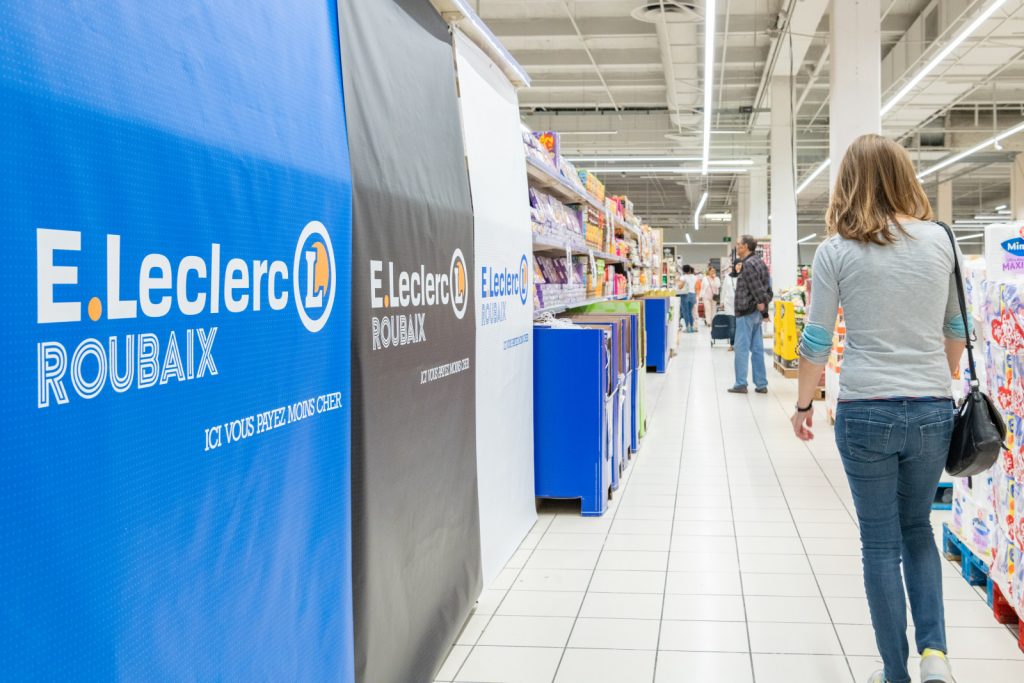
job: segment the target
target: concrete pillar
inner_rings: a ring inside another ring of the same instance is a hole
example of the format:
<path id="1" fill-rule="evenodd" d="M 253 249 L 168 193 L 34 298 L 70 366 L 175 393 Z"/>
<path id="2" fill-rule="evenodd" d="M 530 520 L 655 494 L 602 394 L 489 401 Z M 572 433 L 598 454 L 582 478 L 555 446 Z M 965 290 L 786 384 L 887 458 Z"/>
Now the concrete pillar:
<path id="1" fill-rule="evenodd" d="M 750 167 L 749 178 L 749 189 L 746 222 L 739 225 L 740 234 L 750 234 L 757 237 L 765 236 L 769 233 L 768 218 L 769 213 L 768 200 L 768 181 L 766 160 L 762 158 L 754 158 L 754 164 Z"/>
<path id="2" fill-rule="evenodd" d="M 855 138 L 864 134 L 880 132 L 881 81 L 880 74 L 881 59 L 880 0 L 833 0 L 830 13 L 830 137 L 830 187 L 834 186 L 840 162 L 846 150 Z"/>
<path id="3" fill-rule="evenodd" d="M 749 224 L 750 216 L 750 178 L 746 175 L 742 174 L 737 177 L 736 186 L 736 196 L 735 207 L 729 233 L 735 243 L 738 236 L 746 231 Z"/>
<path id="4" fill-rule="evenodd" d="M 1012 212 L 1013 219 L 1017 221 L 1024 221 L 1024 153 L 1017 153 L 1011 166 L 1011 202 L 1009 207 Z"/>
<path id="5" fill-rule="evenodd" d="M 938 220 L 951 225 L 953 221 L 953 194 L 952 181 L 946 181 L 938 184 L 937 189 L 937 202 L 936 213 Z"/>
<path id="6" fill-rule="evenodd" d="M 796 285 L 798 260 L 797 229 L 797 207 L 795 191 L 795 165 L 793 129 L 794 125 L 792 79 L 788 77 L 774 77 L 770 85 L 771 107 L 770 147 L 771 155 L 771 264 L 773 287 L 777 290 L 791 288 Z"/>

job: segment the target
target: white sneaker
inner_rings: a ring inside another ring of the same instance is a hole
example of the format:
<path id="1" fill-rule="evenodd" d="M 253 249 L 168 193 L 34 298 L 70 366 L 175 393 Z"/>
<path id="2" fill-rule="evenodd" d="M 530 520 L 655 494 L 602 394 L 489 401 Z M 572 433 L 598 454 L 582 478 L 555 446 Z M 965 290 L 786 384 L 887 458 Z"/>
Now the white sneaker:
<path id="1" fill-rule="evenodd" d="M 871 677 L 869 678 L 868 683 L 887 683 L 883 670 L 880 670 L 873 673 Z"/>
<path id="2" fill-rule="evenodd" d="M 922 683 L 953 683 L 953 679 L 949 662 L 945 654 L 939 651 L 930 649 L 926 649 L 922 654 L 920 665 L 921 677 Z"/>

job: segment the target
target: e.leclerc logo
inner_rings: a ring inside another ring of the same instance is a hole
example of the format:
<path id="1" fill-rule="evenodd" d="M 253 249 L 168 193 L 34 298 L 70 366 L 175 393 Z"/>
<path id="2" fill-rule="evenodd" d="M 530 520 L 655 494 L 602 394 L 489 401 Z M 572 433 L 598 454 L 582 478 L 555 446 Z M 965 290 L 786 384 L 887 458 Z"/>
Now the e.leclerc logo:
<path id="1" fill-rule="evenodd" d="M 524 253 L 520 258 L 517 270 L 511 270 L 506 267 L 500 269 L 482 265 L 480 269 L 480 286 L 481 306 L 480 325 L 484 326 L 504 322 L 508 316 L 508 302 L 518 300 L 524 307 L 528 301 L 530 284 L 529 261 Z"/>
<path id="2" fill-rule="evenodd" d="M 468 276 L 466 262 L 462 251 L 457 247 L 453 252 L 447 272 L 430 272 L 424 263 L 411 270 L 404 270 L 393 261 L 371 260 L 369 270 L 371 310 L 387 309 L 388 313 L 371 317 L 372 351 L 426 342 L 426 312 L 404 313 L 401 309 L 413 308 L 450 307 L 456 319 L 460 320 L 464 317 L 468 303 Z"/>
<path id="3" fill-rule="evenodd" d="M 319 332 L 328 322 L 335 299 L 337 266 L 330 236 L 322 222 L 310 221 L 301 232 L 294 252 L 291 271 L 284 260 L 230 258 L 224 264 L 220 243 L 210 243 L 208 255 L 186 255 L 174 266 L 166 255 L 149 252 L 136 268 L 138 286 L 136 299 L 122 298 L 121 235 L 106 234 L 106 303 L 97 295 L 85 301 L 73 291 L 79 284 L 79 265 L 91 261 L 73 256 L 83 250 L 81 231 L 40 228 L 36 230 L 37 324 L 81 323 L 83 302 L 90 321 L 129 320 L 141 317 L 155 319 L 166 317 L 175 307 L 183 316 L 216 316 L 222 312 L 237 313 L 284 310 L 292 293 L 300 322 L 311 333 Z M 68 358 L 68 347 L 61 341 L 37 342 L 38 408 L 68 404 L 72 398 L 67 385 L 82 399 L 94 399 L 108 387 L 117 393 L 218 375 L 213 353 L 218 326 L 171 330 L 164 339 L 152 332 L 109 336 L 105 342 L 92 336 L 81 341 Z M 292 279 L 291 293 L 286 284 Z"/>

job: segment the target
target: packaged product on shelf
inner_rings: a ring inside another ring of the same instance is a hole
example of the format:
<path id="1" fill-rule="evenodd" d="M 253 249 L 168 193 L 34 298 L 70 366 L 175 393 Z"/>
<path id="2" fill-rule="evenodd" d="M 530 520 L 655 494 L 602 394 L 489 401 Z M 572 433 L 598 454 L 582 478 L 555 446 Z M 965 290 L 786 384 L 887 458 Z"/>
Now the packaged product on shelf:
<path id="1" fill-rule="evenodd" d="M 527 157 L 553 170 L 557 170 L 552 153 L 542 144 L 533 132 L 524 127 L 522 133 L 522 137 Z"/>
<path id="2" fill-rule="evenodd" d="M 1001 280 L 1024 274 L 1024 227 L 1019 224 L 995 224 L 985 227 L 985 260 L 989 275 L 992 279 Z"/>
<path id="3" fill-rule="evenodd" d="M 582 183 L 587 192 L 594 196 L 598 201 L 603 203 L 605 196 L 605 186 L 594 174 L 587 170 L 579 170 L 578 175 L 579 179 Z"/>
<path id="4" fill-rule="evenodd" d="M 585 236 L 581 211 L 567 206 L 556 199 L 548 195 L 531 188 L 529 192 L 531 207 L 531 218 L 534 235 L 550 242 L 575 246 L 582 246 L 585 240 Z"/>
<path id="5" fill-rule="evenodd" d="M 1010 588 L 1006 595 L 1007 598 L 1019 617 L 1024 617 L 1024 550 L 1024 546 L 1018 545 L 1010 545 L 1007 549 L 1007 561 L 1010 566 Z"/>
<path id="6" fill-rule="evenodd" d="M 534 135 L 541 146 L 545 148 L 549 153 L 557 166 L 561 158 L 560 141 L 560 134 L 554 131 L 534 132 Z"/>
<path id="7" fill-rule="evenodd" d="M 599 249 L 603 249 L 605 238 L 605 214 L 595 207 L 587 206 L 584 213 L 586 223 L 585 234 L 587 244 Z"/>
<path id="8" fill-rule="evenodd" d="M 1024 326 L 1021 317 L 1023 312 L 1021 284 L 989 280 L 986 284 L 986 293 L 983 314 L 983 323 L 986 337 L 994 344 L 1013 353 L 1024 353 Z"/>
<path id="9" fill-rule="evenodd" d="M 989 571 L 989 576 L 999 587 L 1005 596 L 1009 596 L 1013 592 L 1012 583 L 1016 568 L 1015 555 L 1015 545 L 1010 541 L 1006 539 L 1003 529 L 996 528 L 996 540 L 993 546 L 993 559 Z"/>
<path id="10" fill-rule="evenodd" d="M 835 419 L 835 412 L 838 405 L 839 380 L 844 352 L 846 328 L 842 307 L 839 306 L 829 360 L 826 367 L 825 378 L 825 402 L 827 415 L 833 423 Z"/>

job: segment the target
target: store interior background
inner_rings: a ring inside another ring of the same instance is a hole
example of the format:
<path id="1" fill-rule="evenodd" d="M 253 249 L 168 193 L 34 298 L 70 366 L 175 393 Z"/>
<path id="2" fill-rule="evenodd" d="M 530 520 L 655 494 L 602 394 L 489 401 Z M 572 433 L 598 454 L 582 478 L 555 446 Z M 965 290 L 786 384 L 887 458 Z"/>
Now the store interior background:
<path id="1" fill-rule="evenodd" d="M 798 444 L 786 419 L 796 399 L 796 304 L 823 227 L 834 162 L 861 133 L 880 132 L 908 148 L 939 217 L 952 224 L 965 253 L 981 253 L 986 225 L 1024 220 L 1024 0 L 330 0 L 308 3 L 166 3 L 141 13 L 133 0 L 73 4 L 38 0 L 0 6 L 0 191 L 13 267 L 0 272 L 12 347 L 0 434 L 0 530 L 7 554 L 0 562 L 0 671 L 15 679 L 338 680 L 364 683 L 598 681 L 852 681 L 876 654 L 865 613 L 823 616 L 825 599 L 862 600 L 856 532 L 838 454 L 824 418 L 837 393 L 839 364 L 829 364 L 815 443 Z M 730 394 L 735 354 L 679 327 L 678 265 L 724 262 L 743 233 L 762 240 L 779 306 L 766 329 L 791 355 L 775 354 L 768 396 Z M 144 255 L 220 254 L 257 259 L 292 264 L 289 309 L 202 310 L 175 308 L 127 327 L 110 303 L 140 299 Z M 108 339 L 153 329 L 171 340 L 195 324 L 218 330 L 219 373 L 142 388 L 142 341 L 137 389 L 122 395 L 111 378 L 102 397 L 70 379 L 71 405 L 50 405 L 42 343 L 89 362 L 102 389 Z M 960 601 L 958 647 L 981 660 L 960 683 L 1024 679 L 1024 625 L 1012 634 L 948 562 Z M 201 430 L 311 396 L 342 396 L 342 409 L 241 440 L 212 457 L 202 450 Z M 81 262 L 81 289 L 52 279 L 67 309 L 81 296 L 87 314 L 46 321 L 41 291 L 49 229 L 83 241 L 53 263 Z M 986 352 L 1005 361 L 992 384 L 1024 398 L 1024 331 L 1012 353 L 986 337 Z M 321 263 L 310 228 L 330 249 L 330 293 L 315 322 L 306 310 Z M 432 301 L 403 288 L 417 276 L 448 287 Z M 733 678 L 708 663 L 724 653 L 745 672 Z M 107 270 L 120 232 L 124 278 Z M 1024 319 L 1024 290 L 1007 304 Z M 740 573 L 761 575 L 745 594 Z M 821 674 L 823 655 L 840 674 Z M 720 618 L 726 602 L 741 616 Z"/>
<path id="2" fill-rule="evenodd" d="M 740 231 L 767 236 L 767 219 L 772 211 L 772 139 L 790 134 L 795 143 L 794 175 L 799 192 L 796 207 L 799 221 L 800 263 L 809 263 L 824 232 L 823 217 L 828 197 L 828 170 L 810 178 L 829 155 L 829 130 L 837 121 L 831 106 L 838 89 L 857 89 L 834 71 L 835 40 L 869 41 L 872 30 L 880 31 L 882 94 L 894 95 L 893 84 L 920 68 L 919 57 L 937 41 L 949 41 L 960 16 L 991 4 L 979 1 L 893 0 L 850 2 L 848 12 L 861 14 L 863 21 L 840 20 L 841 31 L 833 31 L 829 0 L 717 0 L 711 157 L 718 160 L 753 160 L 743 173 L 684 174 L 656 169 L 699 165 L 702 148 L 704 2 L 616 0 L 566 2 L 561 0 L 482 0 L 475 3 L 480 16 L 530 75 L 531 85 L 518 93 L 524 121 L 533 130 L 559 130 L 566 157 L 609 157 L 609 162 L 586 162 L 606 183 L 609 193 L 628 195 L 649 224 L 665 228 L 665 244 L 692 242 L 710 247 L 683 246 L 684 260 L 701 265 L 724 239 Z M 881 132 L 906 145 L 919 169 L 1022 122 L 1024 95 L 1024 64 L 1020 63 L 1022 16 L 1011 8 L 1003 21 L 989 23 L 949 60 L 943 63 L 881 121 Z M 973 220 L 1003 205 L 1021 216 L 1024 191 L 1011 192 L 1011 176 L 1024 177 L 1021 162 L 1013 163 L 1024 144 L 1020 135 L 976 154 L 943 173 L 941 187 L 934 175 L 924 183 L 936 212 L 963 236 L 980 232 Z M 705 188 L 709 194 L 701 229 L 693 233 L 694 212 Z M 981 238 L 961 241 L 965 253 L 981 253 Z M 793 117 L 771 115 L 791 106 Z M 881 21 L 865 20 L 876 7 Z"/>

